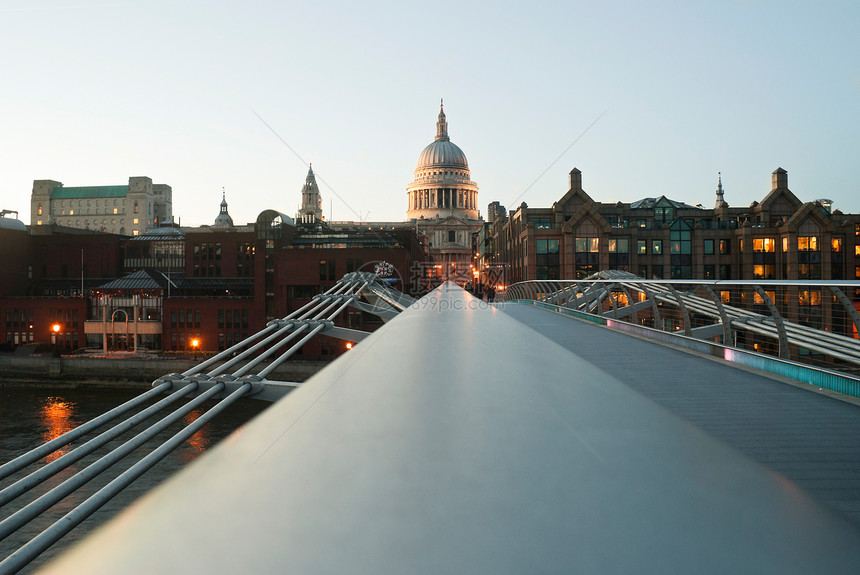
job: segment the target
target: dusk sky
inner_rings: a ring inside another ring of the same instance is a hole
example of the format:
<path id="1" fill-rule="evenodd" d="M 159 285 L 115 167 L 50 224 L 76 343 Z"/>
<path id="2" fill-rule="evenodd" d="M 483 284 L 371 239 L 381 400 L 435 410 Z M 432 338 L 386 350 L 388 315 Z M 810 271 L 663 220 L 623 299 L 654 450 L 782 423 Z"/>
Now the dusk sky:
<path id="1" fill-rule="evenodd" d="M 407 191 L 420 151 L 433 140 L 440 98 L 444 98 L 451 140 L 466 152 L 484 216 L 487 204 L 549 206 L 567 191 L 567 173 L 575 166 L 583 172 L 583 187 L 595 200 L 629 202 L 656 195 L 712 208 L 719 171 L 729 205 L 742 206 L 766 196 L 776 167 L 788 170 L 790 188 L 803 201 L 829 197 L 842 212 L 860 212 L 860 6 L 856 0 L 819 2 L 738 0 L 671 2 L 370 2 L 26 0 L 0 2 L 0 143 L 0 208 L 16 210 L 27 224 L 33 179 L 54 179 L 70 186 L 127 184 L 129 176 L 147 176 L 173 188 L 173 215 L 185 225 L 212 224 L 224 187 L 235 223 L 252 222 L 264 208 L 295 215 L 309 161 L 318 175 L 326 219 L 405 220 Z"/>

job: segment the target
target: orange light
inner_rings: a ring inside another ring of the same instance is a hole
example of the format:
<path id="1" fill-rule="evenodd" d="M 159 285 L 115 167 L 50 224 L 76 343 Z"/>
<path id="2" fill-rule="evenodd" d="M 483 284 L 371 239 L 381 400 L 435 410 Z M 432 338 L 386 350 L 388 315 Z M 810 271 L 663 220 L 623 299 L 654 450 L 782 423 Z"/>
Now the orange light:
<path id="1" fill-rule="evenodd" d="M 61 329 L 61 325 L 56 323 L 52 325 L 52 328 L 51 328 L 54 333 L 59 333 Z"/>
<path id="2" fill-rule="evenodd" d="M 352 342 L 347 342 L 346 344 L 346 348 L 347 350 L 351 350 L 353 346 Z"/>
<path id="3" fill-rule="evenodd" d="M 191 342 L 192 345 L 195 349 L 199 347 L 200 343 L 200 340 L 196 338 L 193 338 Z"/>

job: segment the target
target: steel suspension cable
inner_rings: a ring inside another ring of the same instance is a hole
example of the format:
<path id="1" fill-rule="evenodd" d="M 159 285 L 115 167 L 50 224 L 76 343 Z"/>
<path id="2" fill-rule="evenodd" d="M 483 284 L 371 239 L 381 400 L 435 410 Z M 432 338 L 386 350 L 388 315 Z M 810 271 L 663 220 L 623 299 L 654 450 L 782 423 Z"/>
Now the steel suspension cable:
<path id="1" fill-rule="evenodd" d="M 187 403 L 183 406 L 104 456 L 7 518 L 0 522 L 0 541 L 4 538 L 104 471 L 150 439 L 192 411 L 207 400 L 221 392 L 225 387 L 224 383 L 219 383 Z"/>
<path id="2" fill-rule="evenodd" d="M 112 420 L 154 396 L 162 393 L 170 388 L 172 384 L 168 381 L 147 391 L 101 415 L 20 456 L 0 466 L 0 479 L 4 478 L 49 454 L 89 432 Z"/>
<path id="3" fill-rule="evenodd" d="M 197 387 L 196 382 L 183 387 L 160 401 L 145 409 L 39 469 L 0 491 L 0 506 L 16 498 L 36 486 L 125 432 L 149 418 L 156 413 L 185 396 Z"/>
<path id="4" fill-rule="evenodd" d="M 152 452 L 119 476 L 5 559 L 0 564 L 0 575 L 8 575 L 17 572 L 109 501 L 132 482 L 184 442 L 218 414 L 251 390 L 251 385 L 246 383 L 203 414 Z M 223 384 L 208 391 L 217 390 L 216 393 L 221 391 Z"/>

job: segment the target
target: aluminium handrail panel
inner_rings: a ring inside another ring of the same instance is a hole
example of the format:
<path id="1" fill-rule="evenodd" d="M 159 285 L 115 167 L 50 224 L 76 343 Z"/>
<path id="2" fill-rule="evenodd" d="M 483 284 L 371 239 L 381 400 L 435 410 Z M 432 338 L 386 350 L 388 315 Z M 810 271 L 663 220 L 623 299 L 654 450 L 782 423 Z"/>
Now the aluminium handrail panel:
<path id="1" fill-rule="evenodd" d="M 258 572 L 289 568 L 297 572 L 406 573 L 472 572 L 517 573 L 540 570 L 556 572 L 657 572 L 856 573 L 860 560 L 860 530 L 822 508 L 799 489 L 669 413 L 581 357 L 534 331 L 521 338 L 524 325 L 491 306 L 470 305 L 470 296 L 447 283 L 379 330 L 245 427 L 228 443 L 219 445 L 143 501 L 47 567 L 46 573 L 84 572 L 91 573 L 187 571 Z"/>

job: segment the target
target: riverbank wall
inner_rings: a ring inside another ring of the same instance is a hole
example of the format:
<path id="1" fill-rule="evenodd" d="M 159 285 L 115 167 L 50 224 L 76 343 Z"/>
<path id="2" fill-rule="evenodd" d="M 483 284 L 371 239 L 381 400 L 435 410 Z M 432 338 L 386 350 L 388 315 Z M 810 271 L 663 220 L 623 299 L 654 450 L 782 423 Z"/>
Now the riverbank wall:
<path id="1" fill-rule="evenodd" d="M 0 355 L 0 386 L 29 387 L 37 386 L 54 387 L 91 387 L 147 389 L 151 386 L 152 381 L 168 373 L 182 373 L 203 361 L 149 357 L 68 357 Z M 318 361 L 289 361 L 281 364 L 269 377 L 272 381 L 303 382 L 330 363 Z"/>

